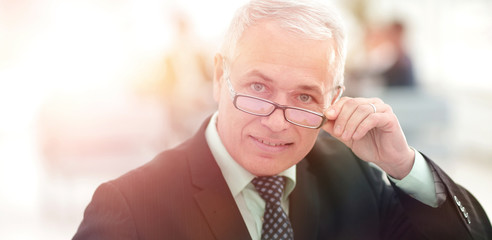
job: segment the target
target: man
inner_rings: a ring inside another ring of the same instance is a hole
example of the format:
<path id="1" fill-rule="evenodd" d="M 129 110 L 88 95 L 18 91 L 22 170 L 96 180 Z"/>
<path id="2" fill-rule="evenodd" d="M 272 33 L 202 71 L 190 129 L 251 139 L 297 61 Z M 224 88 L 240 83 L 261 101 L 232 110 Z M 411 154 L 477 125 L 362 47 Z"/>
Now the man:
<path id="1" fill-rule="evenodd" d="M 161 153 L 151 162 L 117 179 L 101 185 L 96 191 L 74 239 L 345 239 L 492 239 L 492 230 L 488 218 L 474 197 L 456 184 L 430 160 L 408 146 L 397 120 L 390 107 L 378 99 L 342 98 L 338 101 L 343 89 L 343 69 L 345 58 L 344 33 L 336 14 L 332 9 L 314 2 L 279 0 L 254 0 L 240 9 L 233 20 L 220 54 L 215 57 L 214 80 L 214 97 L 218 104 L 218 112 L 206 120 L 196 135 L 176 148 Z M 385 183 L 379 170 L 367 163 L 372 162 L 389 175 L 391 185 Z M 268 184 L 277 186 L 273 190 Z M 329 134 L 320 133 L 321 129 Z"/>

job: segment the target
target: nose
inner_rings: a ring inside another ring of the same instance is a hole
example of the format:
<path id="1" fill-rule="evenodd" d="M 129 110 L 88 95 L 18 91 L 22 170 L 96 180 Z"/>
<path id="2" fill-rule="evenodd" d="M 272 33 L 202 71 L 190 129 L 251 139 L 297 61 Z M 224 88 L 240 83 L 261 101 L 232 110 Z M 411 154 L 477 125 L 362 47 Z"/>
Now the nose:
<path id="1" fill-rule="evenodd" d="M 290 126 L 290 123 L 286 121 L 285 117 L 284 116 L 284 111 L 281 109 L 276 109 L 271 115 L 264 117 L 261 118 L 261 123 L 265 126 L 267 127 L 274 132 L 278 132 L 282 131 L 286 129 Z"/>

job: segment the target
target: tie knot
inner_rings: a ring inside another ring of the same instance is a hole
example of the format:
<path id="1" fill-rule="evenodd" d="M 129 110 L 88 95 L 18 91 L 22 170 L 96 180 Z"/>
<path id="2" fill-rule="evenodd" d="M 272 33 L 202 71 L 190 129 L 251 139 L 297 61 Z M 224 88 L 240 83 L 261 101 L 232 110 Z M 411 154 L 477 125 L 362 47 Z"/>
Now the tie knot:
<path id="1" fill-rule="evenodd" d="M 257 177 L 252 180 L 252 182 L 260 195 L 267 203 L 269 202 L 273 203 L 275 202 L 279 202 L 282 196 L 284 189 L 285 182 L 285 178 L 281 176 L 265 176 L 263 177 Z"/>

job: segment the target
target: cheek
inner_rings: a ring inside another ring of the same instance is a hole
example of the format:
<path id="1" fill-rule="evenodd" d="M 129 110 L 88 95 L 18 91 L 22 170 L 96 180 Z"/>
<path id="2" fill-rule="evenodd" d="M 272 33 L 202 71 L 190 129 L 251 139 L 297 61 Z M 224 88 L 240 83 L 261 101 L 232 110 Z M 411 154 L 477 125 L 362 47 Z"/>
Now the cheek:
<path id="1" fill-rule="evenodd" d="M 238 110 L 233 106 L 232 102 L 226 103 L 228 102 L 222 102 L 219 106 L 219 118 L 218 120 L 219 128 L 222 133 L 221 135 L 225 137 L 228 143 L 223 143 L 226 144 L 234 142 L 237 144 L 243 138 L 242 133 L 243 132 L 248 120 L 248 116 L 244 116 L 244 114 Z"/>
<path id="2" fill-rule="evenodd" d="M 317 138 L 318 134 L 320 130 L 307 130 L 309 131 L 302 132 L 300 135 L 301 147 L 303 148 L 302 152 L 304 152 L 307 154 L 312 148 Z"/>

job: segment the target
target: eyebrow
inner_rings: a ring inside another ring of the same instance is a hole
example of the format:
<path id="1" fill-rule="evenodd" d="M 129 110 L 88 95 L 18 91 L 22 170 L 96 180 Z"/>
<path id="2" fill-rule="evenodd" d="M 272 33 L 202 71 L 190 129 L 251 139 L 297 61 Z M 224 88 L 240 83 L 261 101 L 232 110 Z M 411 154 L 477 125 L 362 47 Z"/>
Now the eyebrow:
<path id="1" fill-rule="evenodd" d="M 248 77 L 259 77 L 263 79 L 264 81 L 269 82 L 273 82 L 273 80 L 269 77 L 264 74 L 258 70 L 253 70 L 249 72 L 245 75 Z"/>
<path id="2" fill-rule="evenodd" d="M 320 88 L 314 85 L 301 85 L 297 87 L 302 90 L 314 92 L 320 96 L 322 97 L 323 96 L 322 92 Z"/>

